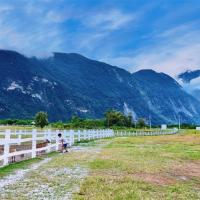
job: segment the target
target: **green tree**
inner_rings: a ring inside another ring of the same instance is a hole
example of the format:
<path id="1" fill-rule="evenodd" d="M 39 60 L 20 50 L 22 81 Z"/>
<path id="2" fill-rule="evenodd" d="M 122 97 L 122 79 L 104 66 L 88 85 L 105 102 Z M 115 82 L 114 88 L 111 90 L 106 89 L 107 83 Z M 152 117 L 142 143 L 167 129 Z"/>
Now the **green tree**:
<path id="1" fill-rule="evenodd" d="M 127 127 L 132 127 L 133 125 L 133 119 L 131 113 L 129 113 L 128 116 L 125 116 L 126 124 Z"/>
<path id="2" fill-rule="evenodd" d="M 140 128 L 144 128 L 146 125 L 145 120 L 142 118 L 141 118 L 137 120 L 137 127 Z"/>
<path id="3" fill-rule="evenodd" d="M 73 117 L 72 115 L 71 122 L 72 123 L 79 123 L 83 121 L 85 121 L 79 117 L 75 115 Z"/>
<path id="4" fill-rule="evenodd" d="M 38 112 L 35 117 L 35 121 L 34 119 L 35 123 L 35 124 L 37 127 L 44 128 L 47 124 L 48 126 L 48 114 L 45 112 Z"/>
<path id="5" fill-rule="evenodd" d="M 127 116 L 126 117 L 123 113 L 116 111 L 112 110 L 105 112 L 105 125 L 109 127 L 112 126 L 118 126 L 131 127 L 132 125 L 132 116 L 130 114 Z"/>

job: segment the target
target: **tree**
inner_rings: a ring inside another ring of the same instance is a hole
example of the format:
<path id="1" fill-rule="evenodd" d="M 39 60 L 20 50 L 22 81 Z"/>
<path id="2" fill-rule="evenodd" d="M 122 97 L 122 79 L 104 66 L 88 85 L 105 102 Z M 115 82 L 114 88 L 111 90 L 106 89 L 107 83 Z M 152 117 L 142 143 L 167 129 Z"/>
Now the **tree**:
<path id="1" fill-rule="evenodd" d="M 105 112 L 105 125 L 109 127 L 112 126 L 118 126 L 131 127 L 132 125 L 132 116 L 130 114 L 127 116 L 126 117 L 123 113 L 116 111 L 112 110 Z"/>
<path id="2" fill-rule="evenodd" d="M 79 117 L 75 115 L 73 117 L 72 115 L 71 122 L 72 123 L 79 123 L 83 121 L 85 121 Z"/>
<path id="3" fill-rule="evenodd" d="M 140 128 L 144 128 L 146 125 L 145 120 L 141 118 L 137 120 L 137 127 Z"/>
<path id="4" fill-rule="evenodd" d="M 35 117 L 35 121 L 34 119 L 35 123 L 35 124 L 37 127 L 44 128 L 47 124 L 48 126 L 48 114 L 45 112 L 38 112 Z"/>
<path id="5" fill-rule="evenodd" d="M 125 120 L 126 118 L 126 126 L 128 127 L 132 127 L 133 123 L 133 119 L 131 113 L 129 113 L 128 116 L 126 116 Z"/>

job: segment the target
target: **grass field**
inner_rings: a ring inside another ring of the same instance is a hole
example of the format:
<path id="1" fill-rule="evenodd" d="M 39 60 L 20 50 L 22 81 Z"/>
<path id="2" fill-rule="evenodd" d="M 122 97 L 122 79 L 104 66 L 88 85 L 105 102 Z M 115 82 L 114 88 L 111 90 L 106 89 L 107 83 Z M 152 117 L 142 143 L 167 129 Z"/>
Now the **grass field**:
<path id="1" fill-rule="evenodd" d="M 92 199 L 96 200 L 105 199 L 107 200 L 114 199 L 118 200 L 125 199 L 200 199 L 200 134 L 184 133 L 181 135 L 145 137 L 134 137 L 118 138 L 112 139 L 110 144 L 106 146 L 96 159 L 89 163 L 91 169 L 90 174 L 85 180 L 81 187 L 80 193 L 75 195 L 75 199 Z"/>
<path id="2" fill-rule="evenodd" d="M 0 197 L 7 199 L 38 199 L 47 198 L 65 199 L 67 193 L 72 198 L 78 200 L 97 200 L 146 199 L 190 199 L 200 199 L 200 133 L 195 131 L 185 131 L 178 135 L 156 136 L 132 137 L 123 137 L 79 143 L 77 148 L 84 148 L 81 150 L 77 150 L 67 154 L 55 154 L 49 162 L 43 165 L 38 169 L 29 172 L 22 181 L 15 185 L 7 186 L 5 190 L 0 191 Z M 3 169 L 1 176 L 7 175 L 15 169 L 16 164 Z M 23 168 L 27 167 L 31 164 L 31 160 L 27 163 L 22 163 Z M 34 191 L 41 192 L 35 195 Z M 19 164 L 16 169 L 20 168 Z M 14 189 L 15 193 L 11 193 Z"/>

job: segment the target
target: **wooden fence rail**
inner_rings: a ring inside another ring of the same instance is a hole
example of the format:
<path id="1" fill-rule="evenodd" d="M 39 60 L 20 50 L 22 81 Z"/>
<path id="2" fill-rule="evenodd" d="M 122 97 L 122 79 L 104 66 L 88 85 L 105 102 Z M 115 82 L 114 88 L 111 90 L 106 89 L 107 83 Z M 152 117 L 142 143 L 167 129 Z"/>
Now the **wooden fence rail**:
<path id="1" fill-rule="evenodd" d="M 23 156 L 29 154 L 33 158 L 37 157 L 38 152 L 44 151 L 45 152 L 49 152 L 54 151 L 59 149 L 59 142 L 58 133 L 61 133 L 71 147 L 75 142 L 86 140 L 90 140 L 110 137 L 114 137 L 114 133 L 112 129 L 100 130 L 77 130 L 79 131 L 69 130 L 70 131 L 65 130 L 59 131 L 60 130 L 52 131 L 54 130 L 36 131 L 35 129 L 31 131 L 20 131 L 22 130 L 16 131 L 7 130 L 4 132 L 0 132 L 0 136 L 2 136 L 0 139 L 0 160 L 3 166 L 7 165 L 13 157 L 19 156 Z"/>

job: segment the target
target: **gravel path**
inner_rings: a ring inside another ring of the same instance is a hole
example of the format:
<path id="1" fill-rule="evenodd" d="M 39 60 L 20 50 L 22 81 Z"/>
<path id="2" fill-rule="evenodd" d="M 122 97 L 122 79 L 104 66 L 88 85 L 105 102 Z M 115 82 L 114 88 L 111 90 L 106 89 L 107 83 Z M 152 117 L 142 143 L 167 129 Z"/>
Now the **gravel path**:
<path id="1" fill-rule="evenodd" d="M 16 182 L 23 180 L 24 176 L 29 172 L 33 170 L 36 170 L 37 169 L 42 165 L 50 161 L 52 159 L 50 158 L 46 158 L 46 159 L 36 164 L 30 166 L 30 168 L 26 169 L 19 170 L 15 172 L 15 173 L 8 176 L 0 180 L 0 192 L 1 194 L 3 187 L 4 189 L 6 185 L 7 186 L 11 185 L 16 184 Z"/>
<path id="2" fill-rule="evenodd" d="M 89 161 L 95 158 L 97 154 L 101 151 L 102 145 L 98 145 L 94 147 L 73 147 L 69 153 L 63 154 L 59 154 L 51 158 L 44 159 L 38 163 L 32 165 L 27 169 L 18 170 L 14 173 L 0 180 L 0 199 L 3 200 L 31 200 L 61 200 L 72 199 L 73 194 L 79 191 L 79 187 L 82 181 L 88 174 L 89 170 L 87 166 L 82 163 Z M 73 161 L 74 157 L 77 160 Z"/>

